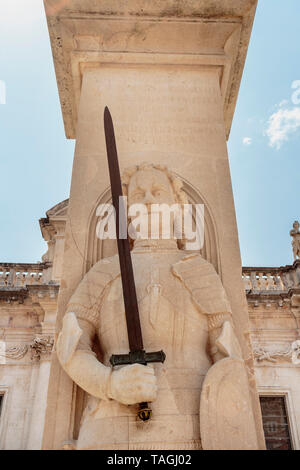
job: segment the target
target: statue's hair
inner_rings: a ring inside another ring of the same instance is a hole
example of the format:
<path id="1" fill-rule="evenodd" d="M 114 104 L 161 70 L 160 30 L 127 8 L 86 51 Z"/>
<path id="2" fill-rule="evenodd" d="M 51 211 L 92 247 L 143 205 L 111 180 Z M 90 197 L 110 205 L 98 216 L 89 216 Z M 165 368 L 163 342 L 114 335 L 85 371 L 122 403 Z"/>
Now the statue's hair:
<path id="1" fill-rule="evenodd" d="M 174 193 L 176 202 L 179 204 L 188 204 L 188 199 L 186 194 L 183 190 L 183 184 L 182 180 L 178 177 L 171 173 L 165 165 L 155 164 L 145 162 L 125 169 L 122 175 L 122 181 L 123 195 L 126 196 L 128 195 L 128 188 L 130 180 L 133 175 L 139 171 L 151 170 L 155 169 L 161 171 L 166 174 L 169 180 Z"/>

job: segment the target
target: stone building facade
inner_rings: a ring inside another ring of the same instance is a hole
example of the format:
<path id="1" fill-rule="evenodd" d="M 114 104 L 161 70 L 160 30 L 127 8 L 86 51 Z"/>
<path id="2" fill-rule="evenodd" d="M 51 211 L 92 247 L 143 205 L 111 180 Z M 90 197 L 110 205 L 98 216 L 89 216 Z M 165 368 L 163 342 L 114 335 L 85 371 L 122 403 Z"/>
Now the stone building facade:
<path id="1" fill-rule="evenodd" d="M 51 357 L 54 341 L 54 333 L 64 245 L 64 233 L 68 203 L 67 199 L 48 211 L 45 218 L 39 220 L 43 237 L 48 244 L 48 250 L 39 264 L 0 263 L 0 449 L 40 449 L 42 445 Z M 300 449 L 299 435 L 300 429 L 300 260 L 296 259 L 293 264 L 282 267 L 244 267 L 242 273 L 248 305 L 256 377 L 261 403 L 267 448 Z"/>
<path id="2" fill-rule="evenodd" d="M 49 248 L 39 264 L 0 264 L 0 449 L 41 449 L 72 448 L 72 440 L 76 440 L 84 401 L 84 393 L 63 371 L 54 352 L 55 333 L 60 331 L 67 304 L 83 276 L 99 260 L 115 253 L 115 242 L 100 243 L 96 233 L 98 204 L 110 202 L 103 123 L 98 112 L 108 106 L 118 123 L 118 149 L 122 158 L 122 169 L 148 160 L 157 165 L 163 163 L 180 177 L 189 203 L 205 205 L 205 238 L 202 256 L 215 267 L 230 303 L 243 371 L 246 393 L 241 401 L 245 412 L 242 425 L 233 424 L 227 434 L 222 426 L 207 426 L 211 440 L 207 448 L 222 448 L 219 440 L 228 435 L 232 443 L 243 427 L 241 448 L 247 448 L 249 437 L 248 418 L 253 417 L 255 444 L 251 448 L 264 448 L 260 408 L 253 371 L 249 333 L 249 317 L 256 376 L 268 448 L 299 449 L 300 405 L 299 366 L 300 253 L 299 224 L 295 223 L 291 231 L 295 261 L 293 265 L 277 268 L 254 267 L 241 269 L 240 253 L 226 142 L 230 131 L 256 8 L 257 0 L 201 0 L 154 2 L 144 0 L 120 1 L 44 0 L 66 136 L 76 140 L 70 198 L 53 207 L 40 222 L 42 235 Z M 232 372 L 234 356 L 226 349 Z M 239 408 L 234 402 L 234 417 L 240 418 Z M 214 434 L 218 434 L 217 444 L 213 443 Z M 234 391 L 235 379 L 228 390 Z M 210 282 L 208 290 L 213 290 L 214 282 Z M 225 413 L 223 424 L 229 422 Z"/>

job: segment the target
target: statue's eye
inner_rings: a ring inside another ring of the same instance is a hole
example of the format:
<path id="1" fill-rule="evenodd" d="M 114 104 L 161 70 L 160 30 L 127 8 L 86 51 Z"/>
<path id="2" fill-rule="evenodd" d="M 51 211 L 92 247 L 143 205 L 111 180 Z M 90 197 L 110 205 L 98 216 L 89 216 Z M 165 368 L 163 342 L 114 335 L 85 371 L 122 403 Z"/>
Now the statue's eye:
<path id="1" fill-rule="evenodd" d="M 163 191 L 159 189 L 160 190 L 155 190 L 153 191 L 153 195 L 156 197 L 160 197 L 163 193 Z"/>

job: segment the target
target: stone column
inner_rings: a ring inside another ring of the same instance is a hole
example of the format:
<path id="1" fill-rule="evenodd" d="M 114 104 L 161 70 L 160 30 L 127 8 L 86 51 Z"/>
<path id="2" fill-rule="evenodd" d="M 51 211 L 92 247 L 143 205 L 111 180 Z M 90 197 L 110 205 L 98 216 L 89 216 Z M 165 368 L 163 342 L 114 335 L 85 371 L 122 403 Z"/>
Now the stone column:
<path id="1" fill-rule="evenodd" d="M 41 309 L 42 321 L 40 323 L 40 332 L 30 344 L 31 359 L 33 363 L 32 382 L 32 409 L 29 421 L 26 443 L 26 450 L 40 450 L 42 446 L 43 432 L 45 420 L 49 380 L 51 364 L 51 359 L 54 341 L 54 336 L 57 308 L 57 296 L 54 290 L 49 292 L 49 289 L 45 290 L 44 286 L 39 286 L 36 292 L 32 292 L 32 297 L 36 306 L 39 305 L 36 309 Z"/>
<path id="2" fill-rule="evenodd" d="M 103 122 L 104 107 L 108 105 L 114 120 L 121 169 L 145 161 L 166 164 L 194 189 L 205 202 L 205 208 L 212 217 L 216 237 L 217 267 L 232 306 L 234 320 L 248 370 L 259 444 L 263 448 L 264 442 L 250 346 L 247 304 L 241 274 L 241 263 L 226 141 L 229 134 L 257 0 L 204 1 L 195 0 L 183 1 L 150 2 L 145 0 L 124 2 L 120 0 L 100 2 L 71 0 L 63 8 L 58 0 L 46 0 L 46 10 L 67 137 L 76 138 L 76 145 L 65 239 L 64 262 L 60 293 L 57 332 L 60 328 L 66 304 L 85 272 L 88 262 L 86 249 L 95 234 L 89 232 L 91 218 L 101 197 L 109 189 Z M 59 448 L 63 442 L 73 438 L 74 404 L 73 384 L 54 359 L 52 364 L 43 448 Z"/>
<path id="3" fill-rule="evenodd" d="M 35 383 L 34 400 L 32 413 L 31 417 L 29 433 L 26 448 L 28 450 L 40 450 L 42 447 L 43 432 L 44 426 L 46 409 L 47 399 L 47 387 L 49 380 L 51 360 L 50 356 L 46 357 L 42 357 L 37 365 L 38 369 L 38 373 L 37 378 Z"/>

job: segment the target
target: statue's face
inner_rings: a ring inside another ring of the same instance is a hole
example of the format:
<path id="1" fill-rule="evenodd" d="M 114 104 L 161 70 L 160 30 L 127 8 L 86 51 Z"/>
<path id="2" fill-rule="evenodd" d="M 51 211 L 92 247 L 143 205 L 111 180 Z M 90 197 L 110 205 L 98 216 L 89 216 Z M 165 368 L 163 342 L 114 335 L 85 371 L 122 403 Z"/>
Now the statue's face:
<path id="1" fill-rule="evenodd" d="M 175 196 L 169 179 L 164 172 L 156 169 L 151 169 L 149 170 L 142 170 L 138 171 L 131 177 L 128 188 L 128 204 L 130 205 L 138 203 L 147 205 L 148 208 L 152 204 L 161 204 L 163 203 L 171 205 L 176 203 Z"/>
<path id="2" fill-rule="evenodd" d="M 128 203 L 129 209 L 135 204 L 140 204 L 147 208 L 140 213 L 139 225 L 141 232 L 137 238 L 162 238 L 167 239 L 173 237 L 174 217 L 173 212 L 169 218 L 164 218 L 161 213 L 158 218 L 154 214 L 159 212 L 159 208 L 151 205 L 156 204 L 164 204 L 165 208 L 172 206 L 176 203 L 175 195 L 168 177 L 164 172 L 156 169 L 150 169 L 148 170 L 139 170 L 131 177 L 128 188 Z M 154 232 L 158 236 L 153 236 Z"/>

